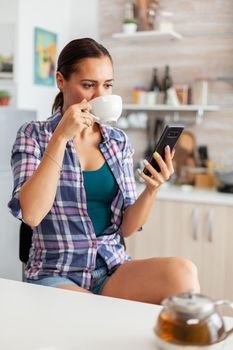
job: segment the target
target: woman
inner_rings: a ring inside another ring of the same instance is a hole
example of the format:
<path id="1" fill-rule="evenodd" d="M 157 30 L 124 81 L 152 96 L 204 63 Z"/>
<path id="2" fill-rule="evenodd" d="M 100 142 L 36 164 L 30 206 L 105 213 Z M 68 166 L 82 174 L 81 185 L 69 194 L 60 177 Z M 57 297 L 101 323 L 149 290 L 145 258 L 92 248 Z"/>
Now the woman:
<path id="1" fill-rule="evenodd" d="M 110 54 L 104 47 L 91 39 L 86 38 L 72 41 L 64 47 L 59 57 L 56 76 L 59 93 L 53 105 L 53 115 L 45 121 L 28 123 L 22 126 L 17 135 L 12 154 L 12 165 L 15 179 L 13 195 L 9 205 L 13 215 L 21 219 L 33 228 L 33 240 L 29 260 L 26 267 L 27 282 L 92 293 L 152 303 L 158 303 L 168 295 L 189 290 L 199 291 L 196 269 L 191 262 L 178 258 L 157 258 L 142 260 L 131 260 L 120 241 L 121 236 L 127 237 L 139 230 L 146 221 L 156 196 L 158 189 L 173 174 L 172 155 L 167 147 L 165 163 L 158 155 L 156 159 L 162 171 L 158 174 L 145 160 L 145 165 L 152 174 L 152 178 L 140 173 L 145 182 L 145 189 L 137 199 L 132 160 L 133 151 L 125 133 L 118 129 L 99 125 L 89 112 L 90 108 L 88 101 L 98 96 L 111 94 L 113 85 L 113 66 Z"/>

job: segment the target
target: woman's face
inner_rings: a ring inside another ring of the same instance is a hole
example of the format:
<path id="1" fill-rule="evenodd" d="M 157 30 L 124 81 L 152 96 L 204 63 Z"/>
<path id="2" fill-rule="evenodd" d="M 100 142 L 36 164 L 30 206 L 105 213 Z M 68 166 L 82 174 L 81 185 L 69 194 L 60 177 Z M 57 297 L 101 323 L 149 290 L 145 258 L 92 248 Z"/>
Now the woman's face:
<path id="1" fill-rule="evenodd" d="M 98 58 L 87 58 L 81 61 L 78 65 L 78 71 L 72 74 L 69 80 L 65 80 L 60 72 L 57 72 L 57 84 L 59 88 L 63 93 L 64 99 L 64 104 L 63 108 L 66 109 L 71 105 L 78 103 L 85 99 L 88 101 L 94 98 L 99 96 L 108 95 L 112 94 L 113 80 L 113 68 L 111 60 L 106 56 Z"/>

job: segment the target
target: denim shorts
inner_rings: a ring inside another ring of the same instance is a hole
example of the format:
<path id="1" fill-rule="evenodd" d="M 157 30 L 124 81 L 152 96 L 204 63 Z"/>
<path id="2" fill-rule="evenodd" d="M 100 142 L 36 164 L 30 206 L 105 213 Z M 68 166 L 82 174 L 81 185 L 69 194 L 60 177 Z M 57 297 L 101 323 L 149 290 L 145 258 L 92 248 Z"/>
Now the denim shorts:
<path id="1" fill-rule="evenodd" d="M 91 285 L 89 291 L 95 294 L 101 294 L 102 289 L 112 273 L 113 272 L 109 273 L 107 266 L 103 258 L 99 256 L 97 256 L 96 263 L 96 268 L 92 273 L 92 280 Z M 68 277 L 58 276 L 51 276 L 49 277 L 43 277 L 37 280 L 27 279 L 26 282 L 34 284 L 54 287 L 58 287 L 60 285 L 76 286 L 80 286 L 72 280 L 67 276 Z"/>

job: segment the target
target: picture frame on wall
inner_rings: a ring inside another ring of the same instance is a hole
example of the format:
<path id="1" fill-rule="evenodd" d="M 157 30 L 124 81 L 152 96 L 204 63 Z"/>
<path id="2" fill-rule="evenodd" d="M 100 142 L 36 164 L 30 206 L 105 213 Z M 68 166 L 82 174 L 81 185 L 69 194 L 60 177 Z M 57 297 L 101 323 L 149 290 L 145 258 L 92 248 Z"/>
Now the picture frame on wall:
<path id="1" fill-rule="evenodd" d="M 55 86 L 55 68 L 57 45 L 57 34 L 53 32 L 40 28 L 35 27 L 34 32 L 34 82 L 36 85 L 51 86 Z"/>
<path id="2" fill-rule="evenodd" d="M 14 29 L 15 29 L 13 24 L 9 23 L 1 23 L 0 26 L 0 79 L 13 79 L 14 59 Z"/>

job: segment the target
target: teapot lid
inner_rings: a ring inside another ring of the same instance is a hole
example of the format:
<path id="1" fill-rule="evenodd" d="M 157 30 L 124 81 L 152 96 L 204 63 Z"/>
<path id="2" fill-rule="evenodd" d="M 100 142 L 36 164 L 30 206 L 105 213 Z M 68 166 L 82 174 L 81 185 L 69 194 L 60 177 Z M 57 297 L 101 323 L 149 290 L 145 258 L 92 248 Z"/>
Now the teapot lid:
<path id="1" fill-rule="evenodd" d="M 178 295 L 172 296 L 166 299 L 162 302 L 162 305 L 168 309 L 170 309 L 176 313 L 181 314 L 185 316 L 188 316 L 201 318 L 212 313 L 215 309 L 215 305 L 213 301 L 209 298 L 201 294 L 194 293 L 190 292 L 186 293 L 183 293 Z"/>

